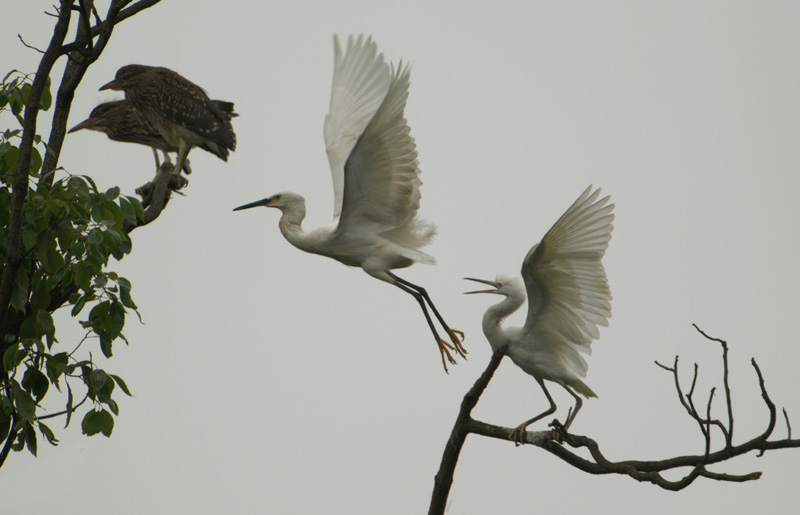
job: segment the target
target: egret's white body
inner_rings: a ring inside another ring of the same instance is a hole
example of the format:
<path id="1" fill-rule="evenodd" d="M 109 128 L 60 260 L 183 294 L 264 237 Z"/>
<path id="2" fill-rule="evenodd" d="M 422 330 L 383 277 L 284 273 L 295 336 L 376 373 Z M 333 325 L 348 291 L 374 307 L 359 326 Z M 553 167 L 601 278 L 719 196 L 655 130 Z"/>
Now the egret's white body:
<path id="1" fill-rule="evenodd" d="M 575 408 L 568 415 L 565 427 L 569 428 L 582 404 L 576 392 L 588 398 L 597 396 L 584 382 L 588 366 L 582 355 L 591 353 L 590 343 L 599 337 L 598 326 L 607 326 L 611 311 L 611 296 L 602 260 L 611 238 L 614 204 L 606 205 L 609 197 L 597 200 L 600 190 L 589 187 L 558 220 L 539 243 L 533 246 L 525 257 L 521 270 L 522 276 L 498 276 L 495 281 L 469 279 L 493 286 L 493 289 L 468 293 L 495 293 L 507 298 L 486 310 L 482 322 L 483 330 L 494 351 L 507 346 L 507 354 L 517 366 L 536 379 L 550 402 L 550 409 L 518 426 L 512 436 L 519 442 L 527 426 L 555 411 L 556 406 L 545 386 L 544 379 L 562 385 L 576 400 Z M 523 327 L 504 327 L 502 322 L 528 300 L 527 319 Z"/>
<path id="2" fill-rule="evenodd" d="M 339 40 L 334 37 L 334 71 L 330 109 L 324 124 L 324 137 L 332 174 L 334 194 L 334 218 L 331 224 L 306 232 L 301 228 L 306 212 L 304 198 L 296 193 L 285 192 L 236 208 L 240 210 L 260 206 L 273 207 L 283 211 L 278 227 L 291 244 L 304 251 L 330 257 L 347 265 L 361 268 L 371 276 L 399 287 L 417 299 L 441 350 L 443 363 L 446 356 L 451 363 L 455 363 L 448 349 L 464 354 L 458 336 L 464 334 L 448 327 L 423 288 L 399 278 L 390 271 L 417 263 L 434 264 L 436 259 L 419 250 L 430 242 L 435 232 L 434 226 L 416 218 L 420 203 L 420 181 L 416 147 L 403 114 L 408 95 L 410 75 L 408 66 L 389 67 L 370 38 L 349 38 L 346 52 L 342 55 Z M 451 339 L 452 345 L 440 339 L 426 306 L 430 308 Z"/>

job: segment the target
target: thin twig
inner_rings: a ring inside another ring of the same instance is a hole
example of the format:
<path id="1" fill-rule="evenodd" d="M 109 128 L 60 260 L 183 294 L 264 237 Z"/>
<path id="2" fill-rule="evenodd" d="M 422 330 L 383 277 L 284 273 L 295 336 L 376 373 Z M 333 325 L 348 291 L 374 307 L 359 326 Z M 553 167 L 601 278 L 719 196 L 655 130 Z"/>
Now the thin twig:
<path id="1" fill-rule="evenodd" d="M 715 388 L 712 388 L 710 391 L 709 397 L 707 405 L 706 416 L 705 449 L 705 456 L 707 457 L 710 451 L 711 437 L 710 425 L 711 415 L 711 408 L 715 392 Z"/>
<path id="2" fill-rule="evenodd" d="M 791 425 L 789 419 L 788 414 L 785 408 L 782 408 L 787 427 L 787 439 L 791 441 Z"/>
<path id="3" fill-rule="evenodd" d="M 722 346 L 723 352 L 723 383 L 726 397 L 726 401 L 728 416 L 728 425 L 727 430 L 725 433 L 726 441 L 726 445 L 731 446 L 734 426 L 734 420 L 732 407 L 731 392 L 729 384 L 728 346 L 726 341 L 718 338 L 712 337 L 699 328 L 697 324 L 693 323 L 693 327 L 703 336 L 709 340 L 717 342 Z"/>
<path id="4" fill-rule="evenodd" d="M 38 421 L 56 417 L 61 416 L 68 413 L 75 413 L 80 406 L 87 400 L 89 399 L 88 393 L 81 401 L 70 410 L 63 410 L 59 412 L 54 413 L 42 416 L 37 416 L 36 419 Z"/>
<path id="5" fill-rule="evenodd" d="M 45 51 L 33 46 L 26 43 L 21 35 L 22 34 L 17 34 L 18 38 L 24 46 L 37 52 L 41 54 L 45 54 Z"/>

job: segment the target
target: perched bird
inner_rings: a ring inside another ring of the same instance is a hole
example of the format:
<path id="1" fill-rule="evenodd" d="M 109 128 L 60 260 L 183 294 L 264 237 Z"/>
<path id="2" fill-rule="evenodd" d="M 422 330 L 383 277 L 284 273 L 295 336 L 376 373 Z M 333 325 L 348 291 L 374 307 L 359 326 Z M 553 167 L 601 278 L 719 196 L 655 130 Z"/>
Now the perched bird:
<path id="1" fill-rule="evenodd" d="M 420 182 L 416 148 L 404 115 L 410 78 L 408 66 L 388 67 L 371 38 L 349 38 L 346 52 L 343 57 L 338 37 L 334 37 L 334 70 L 330 108 L 324 124 L 324 134 L 334 187 L 334 218 L 333 223 L 306 233 L 301 226 L 306 214 L 305 199 L 296 193 L 284 192 L 238 207 L 234 211 L 260 206 L 273 207 L 282 211 L 279 227 L 286 240 L 301 250 L 329 257 L 349 266 L 362 268 L 367 274 L 391 284 L 412 295 L 420 305 L 440 351 L 446 372 L 448 362 L 455 363 L 450 350 L 464 357 L 465 351 L 461 344 L 463 333 L 448 326 L 423 288 L 398 277 L 391 270 L 408 267 L 416 262 L 435 264 L 434 258 L 418 250 L 431 241 L 435 231 L 434 226 L 416 218 L 420 202 Z M 428 309 L 432 311 L 452 342 L 448 343 L 439 336 Z"/>
<path id="2" fill-rule="evenodd" d="M 150 146 L 153 150 L 157 168 L 161 166 L 158 150 L 163 151 L 165 162 L 171 163 L 168 152 L 178 152 L 178 147 L 169 145 L 160 132 L 156 130 L 148 120 L 125 99 L 103 103 L 94 108 L 87 119 L 70 129 L 69 133 L 85 129 L 105 133 L 109 139 L 114 141 L 135 143 Z M 211 101 L 221 110 L 228 119 L 238 116 L 233 110 L 233 104 L 229 102 L 218 100 Z M 182 170 L 187 174 L 191 173 L 189 161 L 185 160 Z M 199 147 L 210 152 L 214 152 L 204 144 Z"/>
<path id="3" fill-rule="evenodd" d="M 121 90 L 125 92 L 125 98 L 161 135 L 170 148 L 177 148 L 178 155 L 174 172 L 179 174 L 191 148 L 200 146 L 226 162 L 230 151 L 236 150 L 236 138 L 230 122 L 233 104 L 228 102 L 212 101 L 203 89 L 168 68 L 139 65 L 127 65 L 118 70 L 114 80 L 102 86 L 99 90 Z"/>
<path id="4" fill-rule="evenodd" d="M 597 395 L 583 382 L 588 366 L 580 353 L 591 354 L 590 342 L 599 337 L 598 326 L 607 326 L 611 311 L 611 296 L 604 268 L 601 261 L 611 238 L 614 204 L 606 205 L 609 197 L 597 200 L 600 190 L 591 191 L 591 185 L 555 223 L 540 242 L 532 247 L 524 259 L 521 271 L 522 276 L 498 276 L 495 281 L 469 278 L 465 279 L 490 285 L 492 289 L 466 293 L 493 293 L 507 298 L 486 310 L 482 322 L 483 330 L 494 352 L 507 345 L 507 353 L 514 363 L 538 382 L 551 405 L 548 410 L 519 425 L 512 433 L 512 438 L 519 444 L 528 425 L 555 412 L 556 406 L 543 381 L 552 381 L 564 387 L 576 400 L 574 410 L 570 410 L 564 427 L 568 429 L 581 407 L 582 400 L 575 392 L 589 398 Z M 502 327 L 504 319 L 521 307 L 527 298 L 528 306 L 527 319 L 523 327 Z"/>

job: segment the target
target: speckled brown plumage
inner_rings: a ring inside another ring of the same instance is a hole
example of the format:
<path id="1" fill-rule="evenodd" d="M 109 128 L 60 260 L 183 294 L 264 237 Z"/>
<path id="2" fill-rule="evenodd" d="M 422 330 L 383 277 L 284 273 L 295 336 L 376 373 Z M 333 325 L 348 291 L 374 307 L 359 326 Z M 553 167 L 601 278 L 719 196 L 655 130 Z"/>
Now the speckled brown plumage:
<path id="1" fill-rule="evenodd" d="M 114 141 L 135 143 L 145 145 L 157 150 L 164 152 L 168 162 L 167 152 L 178 152 L 178 147 L 168 143 L 157 129 L 136 109 L 127 100 L 123 99 L 103 103 L 94 108 L 88 118 L 71 129 L 69 133 L 84 129 L 105 133 L 109 139 Z M 228 120 L 238 115 L 233 112 L 233 103 L 219 100 L 212 100 L 213 104 L 219 109 Z M 183 170 L 187 173 L 191 173 L 188 163 L 184 163 Z M 205 143 L 199 147 L 209 152 L 213 152 Z M 159 163 L 158 156 L 156 155 L 157 166 Z"/>
<path id="2" fill-rule="evenodd" d="M 178 164 L 180 165 L 192 147 L 201 147 L 226 161 L 230 151 L 236 149 L 236 137 L 230 122 L 233 103 L 219 101 L 212 101 L 203 89 L 175 72 L 166 68 L 140 65 L 127 65 L 118 70 L 114 80 L 99 89 L 124 90 L 127 101 L 162 135 L 164 140 L 170 147 L 178 149 Z"/>

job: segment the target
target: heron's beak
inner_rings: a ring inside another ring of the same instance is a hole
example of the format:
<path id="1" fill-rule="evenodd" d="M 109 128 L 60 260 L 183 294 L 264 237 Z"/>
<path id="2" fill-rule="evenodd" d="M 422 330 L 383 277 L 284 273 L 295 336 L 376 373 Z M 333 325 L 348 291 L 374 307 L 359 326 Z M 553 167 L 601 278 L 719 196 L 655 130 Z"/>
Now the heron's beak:
<path id="1" fill-rule="evenodd" d="M 116 79 L 115 79 L 110 82 L 100 87 L 98 91 L 109 90 L 109 89 L 114 90 L 121 90 L 122 88 L 120 83 L 118 83 Z"/>
<path id="2" fill-rule="evenodd" d="M 497 283 L 494 281 L 466 277 L 463 279 L 489 285 L 493 287 L 493 289 L 464 292 L 465 294 L 484 293 L 497 293 Z"/>
<path id="3" fill-rule="evenodd" d="M 71 133 L 80 130 L 90 128 L 96 123 L 97 119 L 93 118 L 89 118 L 78 124 L 69 130 L 68 133 Z"/>
<path id="4" fill-rule="evenodd" d="M 264 199 L 260 200 L 234 208 L 233 211 L 237 211 L 257 207 L 265 206 L 269 206 L 269 204 L 273 197 L 269 197 Z"/>

